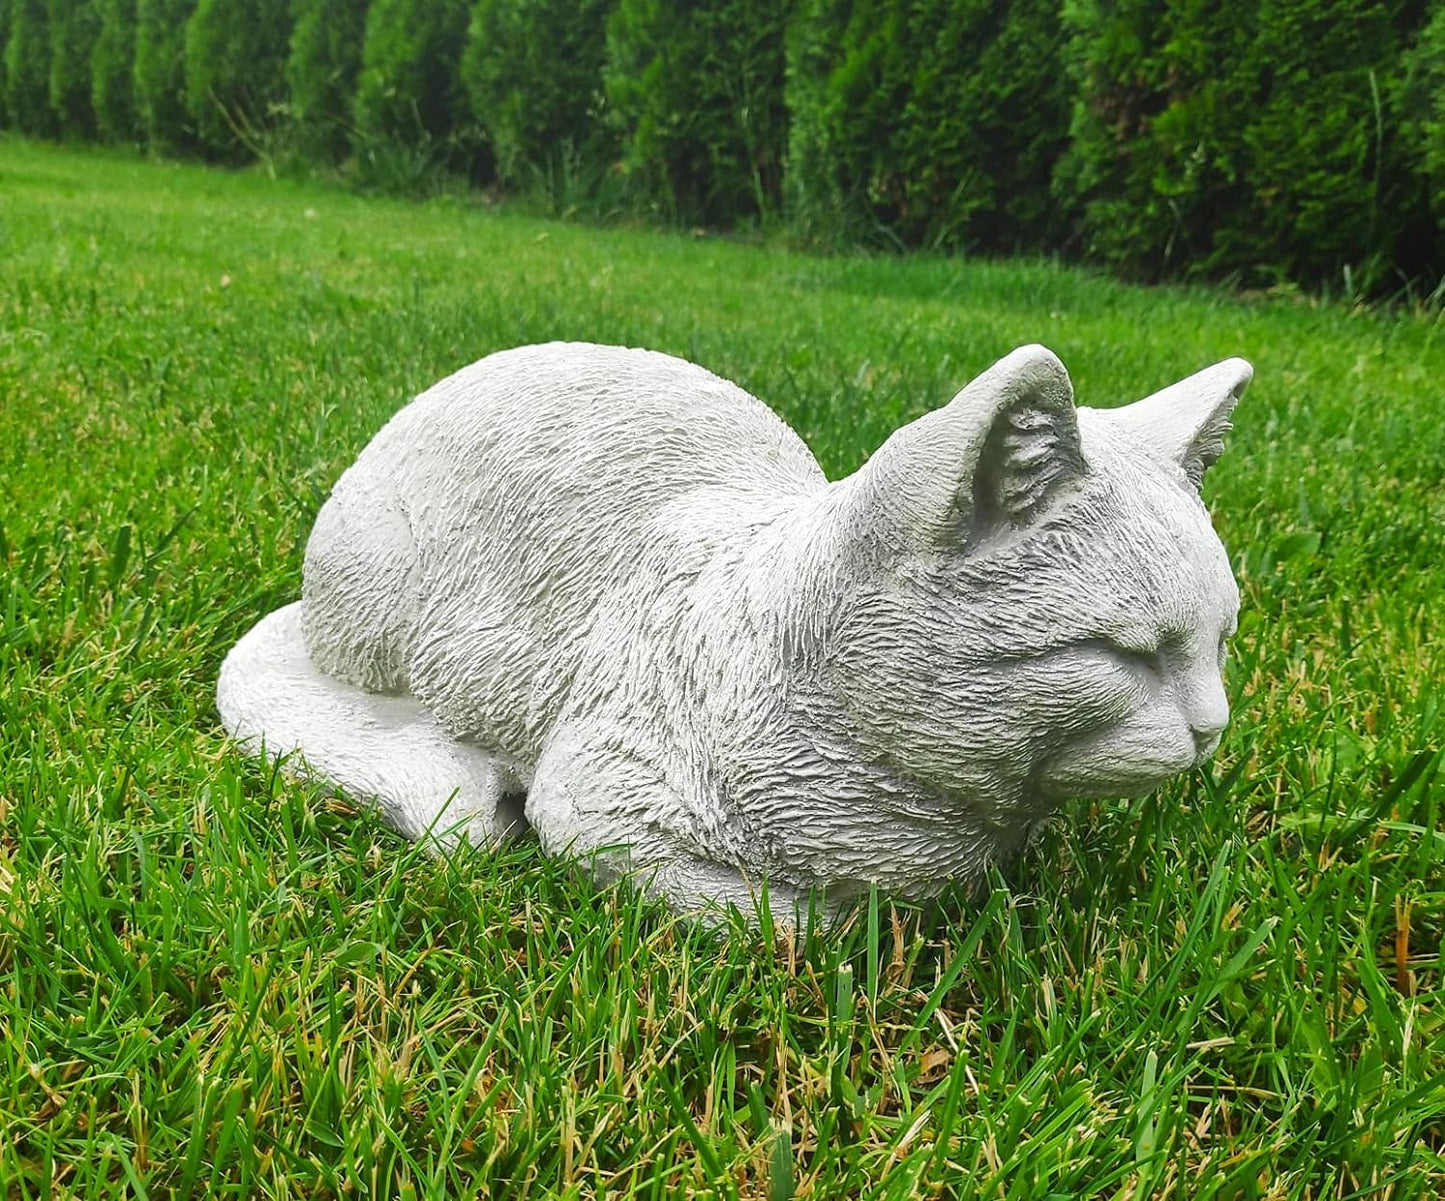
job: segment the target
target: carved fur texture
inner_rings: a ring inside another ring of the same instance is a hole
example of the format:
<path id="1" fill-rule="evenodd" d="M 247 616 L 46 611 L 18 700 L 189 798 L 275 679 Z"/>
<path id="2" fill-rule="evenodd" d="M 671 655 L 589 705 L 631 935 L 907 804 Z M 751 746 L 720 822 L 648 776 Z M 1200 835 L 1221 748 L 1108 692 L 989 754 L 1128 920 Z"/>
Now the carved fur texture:
<path id="1" fill-rule="evenodd" d="M 1017 847 L 1031 825 L 1069 796 L 1137 794 L 1205 761 L 1229 718 L 1220 669 L 1239 606 L 1235 579 L 1197 491 L 1252 369 L 1231 359 L 1120 410 L 1076 409 L 1064 366 L 1043 346 L 1016 349 L 940 408 L 897 431 L 854 476 L 830 484 L 802 441 L 762 402 L 698 366 L 653 351 L 555 343 L 495 353 L 433 386 L 396 414 L 343 475 L 318 516 L 305 553 L 303 599 L 264 618 L 225 659 L 217 691 L 224 728 L 253 751 L 290 760 L 379 808 L 397 830 L 441 848 L 497 842 L 532 826 L 546 852 L 580 857 L 600 880 L 624 875 L 688 912 L 731 903 L 751 912 L 763 888 L 785 918 L 810 901 L 834 908 L 874 884 L 901 897 L 925 898 Z"/>

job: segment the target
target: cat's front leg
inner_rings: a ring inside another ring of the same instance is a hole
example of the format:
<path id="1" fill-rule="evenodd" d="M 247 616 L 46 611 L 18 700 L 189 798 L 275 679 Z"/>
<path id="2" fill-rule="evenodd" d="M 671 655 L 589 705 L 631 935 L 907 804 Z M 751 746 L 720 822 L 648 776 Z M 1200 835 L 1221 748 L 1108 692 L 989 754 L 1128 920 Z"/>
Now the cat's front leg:
<path id="1" fill-rule="evenodd" d="M 654 765 L 654 758 L 629 747 L 626 732 L 613 722 L 592 722 L 563 722 L 545 741 L 527 793 L 525 816 L 536 832 L 542 849 L 550 856 L 569 857 L 587 863 L 596 881 L 606 883 L 631 875 L 641 865 L 655 863 L 670 855 L 664 832 L 682 806 L 677 795 Z"/>
<path id="2" fill-rule="evenodd" d="M 754 876 L 735 867 L 692 856 L 678 855 L 655 867 L 639 884 L 649 893 L 663 898 L 672 910 L 718 924 L 726 921 L 730 910 L 735 908 L 750 925 L 757 926 L 766 912 L 776 930 L 789 931 L 806 927 L 812 918 L 829 924 L 838 919 L 842 906 L 830 902 L 819 890 L 802 890 L 777 881 Z"/>
<path id="3" fill-rule="evenodd" d="M 818 894 L 747 873 L 737 867 L 707 858 L 686 834 L 699 806 L 688 806 L 660 769 L 658 756 L 628 745 L 629 725 L 597 723 L 564 725 L 548 739 L 538 763 L 527 797 L 526 815 L 547 855 L 568 857 L 585 864 L 598 884 L 623 880 L 666 902 L 672 910 L 708 921 L 726 921 L 729 909 L 736 908 L 750 924 L 756 925 L 765 906 L 777 929 L 801 928 L 813 914 L 831 922 L 836 909 Z"/>

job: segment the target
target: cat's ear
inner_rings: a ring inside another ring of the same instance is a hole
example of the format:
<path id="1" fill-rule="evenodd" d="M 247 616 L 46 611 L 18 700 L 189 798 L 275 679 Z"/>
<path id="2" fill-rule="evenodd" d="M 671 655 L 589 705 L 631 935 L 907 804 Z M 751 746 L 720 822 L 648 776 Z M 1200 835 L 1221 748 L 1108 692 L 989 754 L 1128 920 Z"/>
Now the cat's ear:
<path id="1" fill-rule="evenodd" d="M 1230 426 L 1229 416 L 1254 374 L 1251 365 L 1243 359 L 1235 358 L 1219 362 L 1138 402 L 1109 412 L 1110 421 L 1128 430 L 1147 445 L 1181 467 L 1194 488 L 1199 489 L 1205 472 L 1223 452 L 1223 439 Z"/>
<path id="2" fill-rule="evenodd" d="M 897 430 L 849 483 L 854 518 L 895 545 L 949 547 L 1001 526 L 1022 527 L 1036 520 L 1056 495 L 1068 488 L 1084 469 L 1071 382 L 1060 360 L 1046 348 L 1035 345 L 1018 348 L 967 385 L 948 404 Z"/>

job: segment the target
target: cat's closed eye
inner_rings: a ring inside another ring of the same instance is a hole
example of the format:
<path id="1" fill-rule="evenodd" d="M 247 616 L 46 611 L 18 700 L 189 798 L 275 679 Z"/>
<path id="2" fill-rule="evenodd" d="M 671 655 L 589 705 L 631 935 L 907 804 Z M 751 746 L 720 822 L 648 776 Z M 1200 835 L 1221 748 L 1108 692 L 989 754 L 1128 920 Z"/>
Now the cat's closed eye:
<path id="1" fill-rule="evenodd" d="M 1112 657 L 1133 671 L 1140 673 L 1154 681 L 1164 676 L 1164 665 L 1161 650 L 1136 644 L 1125 644 L 1113 639 L 1106 639 L 1103 646 Z"/>

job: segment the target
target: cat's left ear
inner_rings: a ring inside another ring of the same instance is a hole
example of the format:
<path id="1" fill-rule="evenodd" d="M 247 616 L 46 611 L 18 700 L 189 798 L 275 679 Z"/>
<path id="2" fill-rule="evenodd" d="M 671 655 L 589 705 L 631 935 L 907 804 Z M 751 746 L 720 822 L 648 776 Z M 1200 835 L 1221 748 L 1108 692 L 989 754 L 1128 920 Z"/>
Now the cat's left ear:
<path id="1" fill-rule="evenodd" d="M 918 550 L 957 547 L 1004 528 L 1019 528 L 1032 523 L 1085 472 L 1071 382 L 1061 362 L 1046 348 L 1037 345 L 1018 348 L 970 383 L 946 405 L 897 430 L 844 488 L 849 524 L 855 533 L 874 537 L 887 545 Z"/>
<path id="2" fill-rule="evenodd" d="M 1231 413 L 1254 374 L 1251 364 L 1242 359 L 1234 358 L 1215 364 L 1144 399 L 1107 413 L 1111 423 L 1129 431 L 1145 444 L 1180 466 L 1193 486 L 1198 490 L 1205 472 L 1220 456 Z"/>

